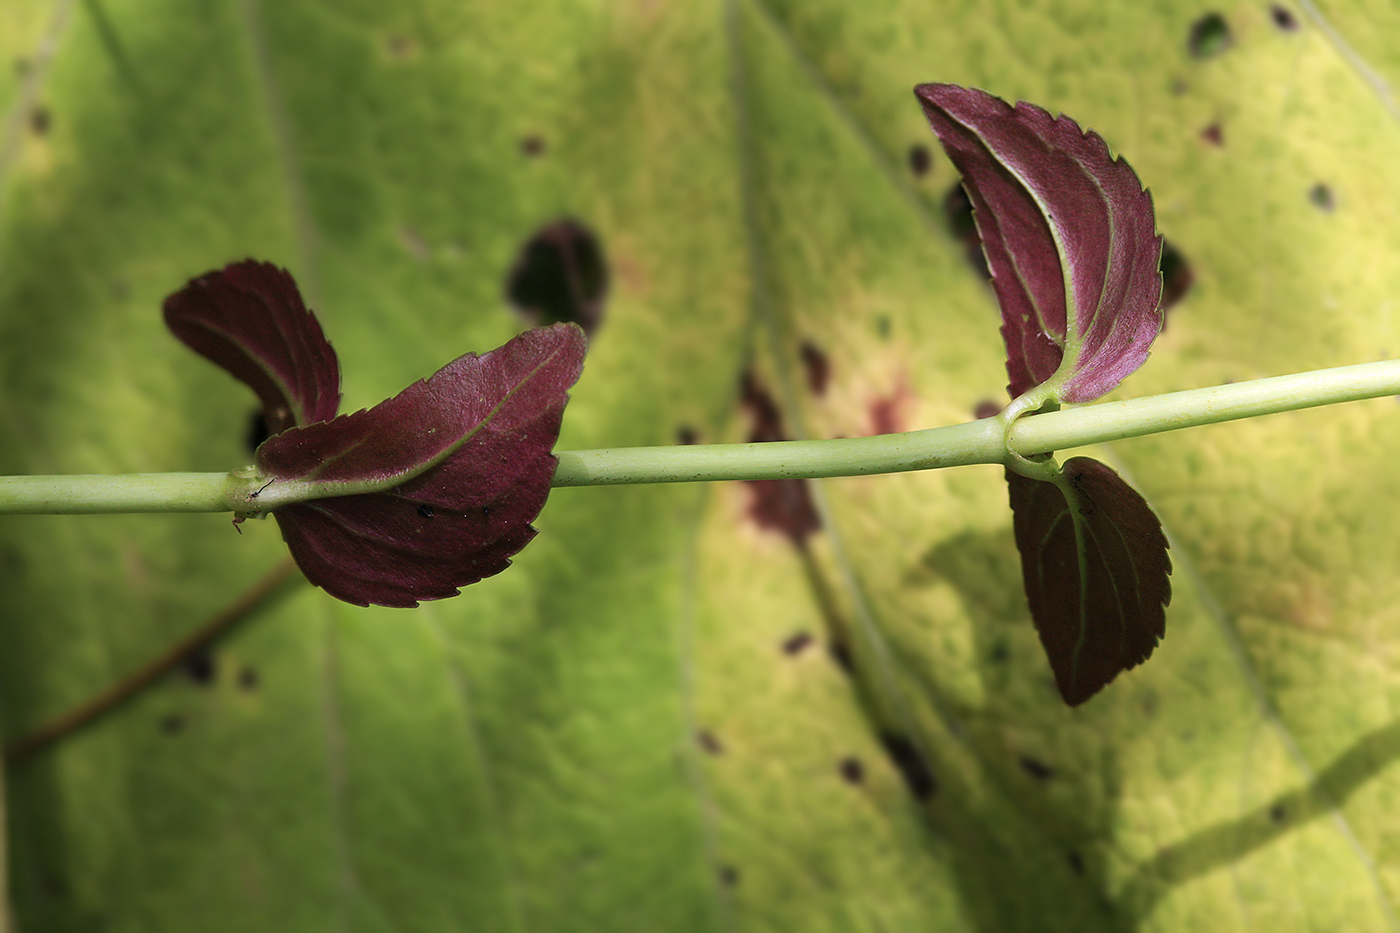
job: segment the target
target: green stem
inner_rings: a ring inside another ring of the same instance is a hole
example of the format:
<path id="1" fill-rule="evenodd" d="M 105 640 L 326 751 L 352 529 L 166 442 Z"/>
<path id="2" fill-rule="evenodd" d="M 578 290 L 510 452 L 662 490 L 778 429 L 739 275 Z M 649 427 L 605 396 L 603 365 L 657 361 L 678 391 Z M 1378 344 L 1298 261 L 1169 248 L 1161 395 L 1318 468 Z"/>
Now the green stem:
<path id="1" fill-rule="evenodd" d="M 765 443 L 626 448 L 560 452 L 554 486 L 853 476 L 989 463 L 1178 429 L 1400 393 L 1400 361 L 1384 361 L 1055 411 L 1017 418 L 1007 432 L 1001 417 L 918 431 L 871 437 Z M 252 470 L 233 473 L 29 476 L 0 477 L 0 513 L 199 512 L 232 511 L 251 514 L 317 495 L 314 484 L 276 484 L 265 490 Z"/>

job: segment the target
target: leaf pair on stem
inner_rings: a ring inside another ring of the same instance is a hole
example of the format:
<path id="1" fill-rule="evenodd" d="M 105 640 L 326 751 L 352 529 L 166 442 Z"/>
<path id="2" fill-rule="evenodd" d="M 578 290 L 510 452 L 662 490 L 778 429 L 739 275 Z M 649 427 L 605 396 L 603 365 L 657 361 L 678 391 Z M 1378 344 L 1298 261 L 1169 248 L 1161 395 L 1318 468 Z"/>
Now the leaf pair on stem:
<path id="1" fill-rule="evenodd" d="M 553 454 L 569 390 L 581 373 L 587 342 L 578 325 L 561 324 L 530 330 L 485 355 L 467 354 L 373 408 L 337 417 L 340 395 L 338 360 L 313 315 L 305 308 L 291 275 L 273 265 L 247 260 L 194 279 L 164 302 L 165 322 L 182 341 L 250 386 L 261 400 L 271 435 L 254 454 L 258 487 L 250 499 L 282 483 L 309 487 L 317 496 L 272 510 L 295 561 L 310 581 L 340 599 L 360 605 L 415 607 L 419 600 L 454 596 L 460 587 L 502 571 L 536 533 L 530 524 L 544 505 L 556 465 Z"/>
<path id="2" fill-rule="evenodd" d="M 1156 234 L 1152 200 L 1127 162 L 1113 158 L 1101 136 L 1025 102 L 1012 106 L 984 92 L 945 84 L 920 85 L 915 91 L 945 151 L 963 177 L 1001 310 L 1011 402 L 1000 416 L 1007 431 L 1016 419 L 1069 402 L 1090 402 L 1109 392 L 1144 362 L 1161 327 L 1160 237 Z M 1171 566 L 1160 524 L 1143 498 L 1108 465 L 1076 456 L 1061 467 L 1050 458 L 1025 459 L 1008 446 L 1006 473 L 1028 604 L 1064 701 L 1073 707 L 1089 699 L 1120 672 L 1145 661 L 1163 635 Z"/>
<path id="3" fill-rule="evenodd" d="M 500 571 L 535 534 L 531 524 L 547 498 L 557 461 L 552 454 L 570 388 L 581 374 L 587 339 L 574 324 L 535 328 L 482 357 L 469 353 L 376 407 L 339 417 L 339 366 L 334 353 L 285 270 L 250 260 L 196 278 L 165 302 L 166 323 L 181 340 L 250 386 L 259 397 L 272 435 L 255 451 L 256 490 L 247 493 L 237 520 L 271 510 L 298 565 L 312 582 L 349 603 L 408 607 L 458 593 L 458 588 Z M 1000 415 L 1005 432 L 1020 417 L 1103 396 L 1143 363 L 1161 326 L 1159 256 L 1151 199 L 1128 164 L 1112 157 L 1100 136 L 1030 104 L 1010 105 L 982 91 L 931 83 L 915 89 L 928 119 L 964 180 L 1001 310 L 1012 401 Z M 1028 602 L 1063 698 L 1072 706 L 1084 702 L 1118 674 L 1146 660 L 1162 636 L 1171 567 L 1161 526 L 1141 496 L 1109 467 L 1082 456 L 1059 467 L 1049 455 L 1025 458 L 1008 445 L 1005 464 Z"/>

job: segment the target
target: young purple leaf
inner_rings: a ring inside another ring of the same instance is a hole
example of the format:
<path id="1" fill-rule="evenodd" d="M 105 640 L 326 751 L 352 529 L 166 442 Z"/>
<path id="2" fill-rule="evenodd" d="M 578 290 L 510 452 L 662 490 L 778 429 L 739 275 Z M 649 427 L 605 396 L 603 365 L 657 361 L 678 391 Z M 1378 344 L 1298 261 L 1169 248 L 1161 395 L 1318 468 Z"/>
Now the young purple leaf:
<path id="1" fill-rule="evenodd" d="M 273 265 L 249 259 L 195 278 L 164 301 L 164 318 L 170 330 L 184 343 L 251 387 L 261 400 L 270 435 L 297 425 L 305 425 L 334 418 L 340 402 L 339 362 L 313 314 L 305 308 L 291 274 Z"/>
<path id="2" fill-rule="evenodd" d="M 1013 106 L 983 91 L 946 84 L 924 84 L 915 91 L 939 140 L 960 174 L 974 206 L 976 222 L 1001 308 L 1012 398 L 1046 383 L 1052 397 L 1068 402 L 1088 402 L 1108 393 L 1144 362 L 1161 325 L 1159 259 L 1162 240 L 1155 234 L 1152 201 L 1128 163 L 1112 157 L 1103 139 L 1064 116 L 1056 118 L 1026 101 Z"/>
<path id="3" fill-rule="evenodd" d="M 557 462 L 552 453 L 570 388 L 581 374 L 587 341 L 578 325 L 561 324 L 526 332 L 485 355 L 468 354 L 375 407 L 328 421 L 290 429 L 265 441 L 255 457 L 262 478 L 312 487 L 326 496 L 279 507 L 273 512 L 296 562 L 310 581 L 338 598 L 359 605 L 416 606 L 419 600 L 456 596 L 458 588 L 499 572 L 536 533 L 530 524 L 544 505 Z"/>
<path id="4" fill-rule="evenodd" d="M 1168 544 L 1156 517 L 1142 497 L 1109 467 L 1087 457 L 1069 459 L 1056 482 L 1037 481 L 1007 469 L 1015 539 L 1022 558 L 1025 590 L 1032 615 L 1064 701 L 1072 707 L 1085 702 L 1120 673 L 1146 660 L 1164 634 L 1165 608 L 1170 599 Z"/>

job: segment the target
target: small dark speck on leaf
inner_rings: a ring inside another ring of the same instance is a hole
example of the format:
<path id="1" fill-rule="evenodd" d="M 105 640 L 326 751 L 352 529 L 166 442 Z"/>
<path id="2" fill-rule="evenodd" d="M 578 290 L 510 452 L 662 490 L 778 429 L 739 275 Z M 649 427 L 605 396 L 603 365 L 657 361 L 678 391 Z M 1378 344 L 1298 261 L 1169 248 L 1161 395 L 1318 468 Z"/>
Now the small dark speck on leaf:
<path id="1" fill-rule="evenodd" d="M 849 676 L 855 676 L 854 663 L 848 647 L 843 642 L 833 641 L 829 647 L 829 654 L 833 661 Z"/>
<path id="2" fill-rule="evenodd" d="M 1194 273 L 1189 262 L 1170 240 L 1164 238 L 1160 265 L 1160 269 L 1163 279 L 1163 287 L 1160 305 L 1163 315 L 1162 329 L 1165 331 L 1168 319 L 1167 312 L 1184 298 L 1194 283 Z"/>
<path id="3" fill-rule="evenodd" d="M 1188 47 L 1191 55 L 1198 59 L 1207 59 L 1223 53 L 1231 45 L 1231 35 L 1228 23 L 1220 13 L 1211 12 L 1199 18 L 1192 24 L 1188 37 Z"/>
<path id="4" fill-rule="evenodd" d="M 238 686 L 245 691 L 251 692 L 258 687 L 260 680 L 259 674 L 254 668 L 248 667 L 244 667 L 240 672 L 238 678 Z"/>
<path id="5" fill-rule="evenodd" d="M 418 514 L 425 519 L 432 519 L 435 515 L 435 510 L 430 504 L 420 504 L 417 508 Z"/>
<path id="6" fill-rule="evenodd" d="M 1269 808 L 1269 817 L 1274 823 L 1279 824 L 1284 823 L 1288 815 L 1285 807 L 1282 803 L 1277 803 Z"/>
<path id="7" fill-rule="evenodd" d="M 184 718 L 178 714 L 170 714 L 163 717 L 159 722 L 159 727 L 162 732 L 168 735 L 174 735 L 183 731 L 185 723 Z"/>
<path id="8" fill-rule="evenodd" d="M 1021 755 L 1018 760 L 1020 765 L 1027 774 L 1038 780 L 1046 780 L 1054 776 L 1055 772 L 1054 768 L 1031 756 Z"/>
<path id="9" fill-rule="evenodd" d="M 719 879 L 726 887 L 736 887 L 740 880 L 740 873 L 735 867 L 728 865 L 722 865 L 719 869 Z"/>
<path id="10" fill-rule="evenodd" d="M 1223 136 L 1223 128 L 1219 122 L 1215 122 L 1202 129 L 1199 135 L 1202 141 L 1216 147 L 1223 147 L 1224 143 Z"/>
<path id="11" fill-rule="evenodd" d="M 975 406 L 973 413 L 976 420 L 982 420 L 996 416 L 1000 414 L 1002 410 L 1002 405 L 994 400 L 984 399 Z"/>
<path id="12" fill-rule="evenodd" d="M 1085 873 L 1085 865 L 1082 857 L 1078 851 L 1074 850 L 1070 850 L 1067 854 L 1067 859 L 1072 870 L 1076 875 L 1083 876 Z"/>
<path id="13" fill-rule="evenodd" d="M 801 345 L 799 352 L 806 375 L 808 388 L 814 395 L 821 396 L 825 394 L 830 380 L 831 371 L 830 360 L 826 353 L 809 340 L 804 340 Z"/>
<path id="14" fill-rule="evenodd" d="M 1299 24 L 1292 12 L 1285 7 L 1279 4 L 1274 4 L 1271 8 L 1271 17 L 1275 26 L 1281 30 L 1288 31 L 1295 31 L 1299 28 Z"/>
<path id="15" fill-rule="evenodd" d="M 723 754 L 724 749 L 722 744 L 715 735 L 707 730 L 699 730 L 696 734 L 696 741 L 706 753 L 717 756 Z"/>
<path id="16" fill-rule="evenodd" d="M 1309 201 L 1315 206 L 1325 212 L 1332 212 L 1335 208 L 1335 199 L 1332 191 L 1328 185 L 1319 182 L 1310 189 L 1308 195 Z"/>
<path id="17" fill-rule="evenodd" d="M 29 117 L 30 127 L 35 134 L 41 136 L 47 135 L 52 126 L 52 118 L 49 110 L 41 106 L 36 106 L 31 111 Z"/>
<path id="18" fill-rule="evenodd" d="M 699 443 L 699 431 L 690 425 L 683 425 L 676 430 L 676 439 L 678 444 L 687 446 Z"/>
<path id="19" fill-rule="evenodd" d="M 932 165 L 931 152 L 925 144 L 914 144 L 910 148 L 908 156 L 909 168 L 915 177 L 921 178 L 928 173 Z"/>
<path id="20" fill-rule="evenodd" d="M 926 801 L 937 792 L 937 782 L 918 750 L 905 736 L 883 730 L 878 736 L 895 767 L 899 770 L 911 794 L 920 801 Z"/>
<path id="21" fill-rule="evenodd" d="M 810 633 L 804 632 L 798 632 L 784 640 L 782 644 L 782 650 L 785 655 L 794 656 L 801 654 L 812 644 L 814 639 Z"/>
<path id="22" fill-rule="evenodd" d="M 213 682 L 216 672 L 216 664 L 212 655 L 206 650 L 200 649 L 186 656 L 182 662 L 183 670 L 192 681 L 200 685 L 208 685 Z"/>
<path id="23" fill-rule="evenodd" d="M 821 529 L 821 521 L 812 499 L 809 484 L 800 478 L 746 481 L 753 495 L 748 514 L 760 528 L 782 533 L 795 545 L 804 546 L 807 537 Z M 752 370 L 745 370 L 741 378 L 741 403 L 748 412 L 751 424 L 747 439 L 750 444 L 787 440 L 782 414 L 775 399 Z"/>
<path id="24" fill-rule="evenodd" d="M 990 280 L 990 274 L 974 219 L 972 202 L 960 181 L 949 190 L 943 201 L 943 209 L 950 234 L 962 244 L 966 261 L 983 280 Z"/>
<path id="25" fill-rule="evenodd" d="M 849 756 L 839 761 L 838 770 L 842 778 L 850 784 L 862 784 L 864 777 L 864 769 L 860 760 L 853 756 Z"/>
<path id="26" fill-rule="evenodd" d="M 874 325 L 877 336 L 887 341 L 890 337 L 892 332 L 892 326 L 890 318 L 886 315 L 881 315 L 875 318 Z"/>
<path id="27" fill-rule="evenodd" d="M 1010 651 L 1006 641 L 997 641 L 992 646 L 989 653 L 990 660 L 996 663 L 1004 663 L 1008 661 L 1010 657 Z"/>
<path id="28" fill-rule="evenodd" d="M 521 152 L 526 156 L 535 157 L 543 154 L 546 147 L 545 140 L 539 135 L 532 134 L 524 137 L 520 143 Z"/>
<path id="29" fill-rule="evenodd" d="M 269 427 L 262 409 L 257 409 L 252 414 L 246 436 L 246 443 L 250 452 L 256 452 L 257 448 L 270 436 Z"/>
<path id="30" fill-rule="evenodd" d="M 578 221 L 566 218 L 547 224 L 536 231 L 522 246 L 508 274 L 505 288 L 507 300 L 531 325 L 545 325 L 562 322 L 578 323 L 590 337 L 601 324 L 609 283 L 609 273 L 600 240 L 592 230 Z"/>

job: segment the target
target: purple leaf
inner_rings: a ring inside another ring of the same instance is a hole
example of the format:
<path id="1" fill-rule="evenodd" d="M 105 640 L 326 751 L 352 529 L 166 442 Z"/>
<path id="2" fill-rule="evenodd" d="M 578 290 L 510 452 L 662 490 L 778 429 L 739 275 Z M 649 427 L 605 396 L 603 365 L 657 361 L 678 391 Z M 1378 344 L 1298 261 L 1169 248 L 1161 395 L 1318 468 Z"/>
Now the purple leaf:
<path id="1" fill-rule="evenodd" d="M 1090 458 L 1069 459 L 1056 482 L 1038 481 L 1007 470 L 1015 538 L 1022 560 L 1025 589 L 1032 616 L 1064 700 L 1070 707 L 1085 702 L 1119 674 L 1146 660 L 1164 634 L 1165 606 L 1169 603 L 1171 563 L 1161 525 L 1143 498 L 1112 469 Z"/>
<path id="2" fill-rule="evenodd" d="M 458 588 L 499 572 L 536 533 L 530 525 L 546 501 L 557 460 L 552 456 L 569 390 L 581 373 L 587 340 L 577 325 L 563 324 L 531 330 L 485 355 L 468 354 L 375 407 L 328 421 L 290 429 L 266 440 L 255 460 L 262 479 L 312 486 L 327 496 L 280 507 L 273 512 L 296 562 L 309 580 L 337 598 L 360 605 L 415 606 L 419 600 L 456 596 Z"/>
<path id="3" fill-rule="evenodd" d="M 314 315 L 305 308 L 291 274 L 271 264 L 249 259 L 197 277 L 164 301 L 164 317 L 169 328 L 181 341 L 251 387 L 262 402 L 269 433 L 276 434 L 295 425 L 305 425 L 334 418 L 340 402 L 339 364 Z"/>
<path id="4" fill-rule="evenodd" d="M 1052 396 L 1066 402 L 1088 402 L 1107 393 L 1145 361 L 1161 324 L 1159 258 L 1162 240 L 1155 233 L 1152 200 L 1127 162 L 1113 158 L 1100 135 L 1084 131 L 1069 117 L 1052 118 L 1046 111 L 1025 101 L 1013 106 L 983 91 L 946 84 L 924 84 L 915 91 L 940 142 L 961 175 L 974 207 L 976 222 L 1001 308 L 1012 398 L 1049 381 Z"/>

